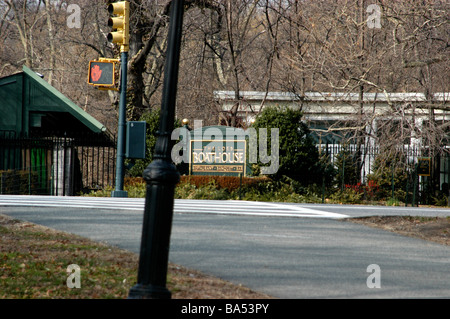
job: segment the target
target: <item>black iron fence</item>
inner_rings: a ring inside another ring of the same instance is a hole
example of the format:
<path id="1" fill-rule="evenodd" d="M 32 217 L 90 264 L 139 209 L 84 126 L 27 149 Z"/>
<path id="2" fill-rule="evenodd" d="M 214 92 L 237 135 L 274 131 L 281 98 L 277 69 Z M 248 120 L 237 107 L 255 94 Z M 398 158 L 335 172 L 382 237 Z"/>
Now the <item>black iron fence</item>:
<path id="1" fill-rule="evenodd" d="M 333 185 L 334 189 L 338 188 L 342 191 L 350 189 L 357 192 L 361 192 L 365 198 L 397 200 L 405 205 L 432 204 L 441 203 L 447 202 L 450 195 L 449 191 L 450 173 L 450 155 L 445 147 L 438 151 L 423 147 L 408 144 L 394 150 L 387 151 L 379 146 L 353 143 L 350 142 L 344 143 L 330 143 L 317 145 L 323 160 L 333 167 L 334 173 Z"/>
<path id="2" fill-rule="evenodd" d="M 115 138 L 109 138 L 102 135 L 95 135 L 83 136 L 75 138 L 61 137 L 42 138 L 17 136 L 14 132 L 6 131 L 0 131 L 0 194 L 61 195 L 75 195 L 95 189 L 102 189 L 108 186 L 112 186 L 115 180 L 115 169 L 116 143 Z"/>
<path id="3" fill-rule="evenodd" d="M 63 195 L 75 195 L 114 186 L 115 181 L 116 163 L 116 139 L 98 135 L 81 136 L 76 138 L 60 137 L 45 138 L 17 136 L 14 132 L 0 130 L 0 194 Z M 406 145 L 392 153 L 383 153 L 379 146 L 353 143 L 339 143 L 317 144 L 322 160 L 333 168 L 334 175 L 332 181 L 327 187 L 332 191 L 349 189 L 362 193 L 365 198 L 384 199 L 388 198 L 398 200 L 407 205 L 434 204 L 439 201 L 443 204 L 448 201 L 450 188 L 450 154 L 446 152 L 433 153 L 430 149 Z M 428 171 L 422 167 L 420 163 L 428 163 Z"/>

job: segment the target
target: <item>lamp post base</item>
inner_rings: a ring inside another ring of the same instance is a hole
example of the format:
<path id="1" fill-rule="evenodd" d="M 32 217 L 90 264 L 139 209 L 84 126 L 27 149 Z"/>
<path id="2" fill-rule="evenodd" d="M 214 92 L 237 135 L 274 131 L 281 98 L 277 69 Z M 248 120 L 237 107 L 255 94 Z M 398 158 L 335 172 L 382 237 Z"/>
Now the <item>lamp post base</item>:
<path id="1" fill-rule="evenodd" d="M 156 286 L 152 285 L 146 285 L 138 284 L 136 285 L 130 289 L 128 299 L 171 299 L 171 292 L 165 287 Z"/>
<path id="2" fill-rule="evenodd" d="M 128 196 L 128 192 L 126 191 L 114 191 L 111 193 L 111 197 L 116 198 L 127 198 Z"/>

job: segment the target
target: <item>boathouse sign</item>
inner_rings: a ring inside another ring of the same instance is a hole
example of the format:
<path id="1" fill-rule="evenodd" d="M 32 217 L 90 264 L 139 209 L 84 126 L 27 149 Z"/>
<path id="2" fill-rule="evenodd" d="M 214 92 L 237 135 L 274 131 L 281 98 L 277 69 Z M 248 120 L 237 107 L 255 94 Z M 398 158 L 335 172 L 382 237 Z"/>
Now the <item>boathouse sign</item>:
<path id="1" fill-rule="evenodd" d="M 247 142 L 245 130 L 220 126 L 208 126 L 192 131 L 189 145 L 190 153 L 190 160 L 189 158 L 190 168 L 189 170 L 191 175 L 210 175 L 233 176 L 245 176 L 249 173 L 247 155 Z"/>

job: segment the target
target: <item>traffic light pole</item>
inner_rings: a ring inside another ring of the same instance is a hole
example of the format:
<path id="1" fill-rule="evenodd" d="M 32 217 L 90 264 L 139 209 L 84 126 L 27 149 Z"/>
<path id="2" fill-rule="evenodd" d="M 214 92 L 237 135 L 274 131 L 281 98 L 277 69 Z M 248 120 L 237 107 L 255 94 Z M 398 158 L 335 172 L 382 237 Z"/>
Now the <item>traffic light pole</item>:
<path id="1" fill-rule="evenodd" d="M 180 175 L 171 159 L 171 148 L 172 144 L 171 135 L 174 128 L 175 109 L 177 90 L 180 50 L 184 8 L 184 0 L 172 0 L 169 33 L 161 111 L 160 127 L 154 153 L 154 161 L 144 170 L 144 178 L 147 184 L 139 265 L 137 284 L 129 290 L 129 299 L 171 299 L 171 293 L 166 286 L 170 239 L 172 224 L 175 186 L 180 181 Z"/>
<path id="2" fill-rule="evenodd" d="M 128 54 L 129 48 L 129 33 L 130 27 L 129 23 L 130 9 L 130 3 L 127 1 L 119 1 L 121 2 L 110 3 L 108 6 L 108 11 L 111 16 L 108 21 L 108 26 L 112 27 L 113 30 L 107 36 L 109 42 L 121 45 L 121 67 L 120 90 L 119 117 L 116 162 L 116 178 L 115 189 L 110 196 L 115 197 L 128 197 L 128 193 L 124 189 L 124 170 L 126 122 L 127 81 Z"/>
<path id="3" fill-rule="evenodd" d="M 128 197 L 128 193 L 124 189 L 124 161 L 125 155 L 126 113 L 127 85 L 127 77 L 128 55 L 128 51 L 123 51 L 121 54 L 121 68 L 120 91 L 119 116 L 118 131 L 117 149 L 116 160 L 116 178 L 115 189 L 111 195 L 112 197 L 123 198 Z"/>

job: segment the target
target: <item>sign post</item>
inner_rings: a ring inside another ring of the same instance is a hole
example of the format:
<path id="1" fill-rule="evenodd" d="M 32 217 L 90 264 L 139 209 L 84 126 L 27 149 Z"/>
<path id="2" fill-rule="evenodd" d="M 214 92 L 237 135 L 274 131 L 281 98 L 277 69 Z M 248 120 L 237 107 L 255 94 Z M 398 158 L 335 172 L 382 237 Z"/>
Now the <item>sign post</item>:
<path id="1" fill-rule="evenodd" d="M 116 178 L 115 189 L 110 196 L 118 198 L 123 198 L 128 197 L 128 193 L 124 189 L 124 169 L 125 147 L 126 118 L 126 103 L 127 81 L 127 72 L 128 56 L 128 52 L 122 52 L 121 57 L 121 74 L 120 97 L 119 112 L 118 135 L 117 147 L 116 166 Z"/>

